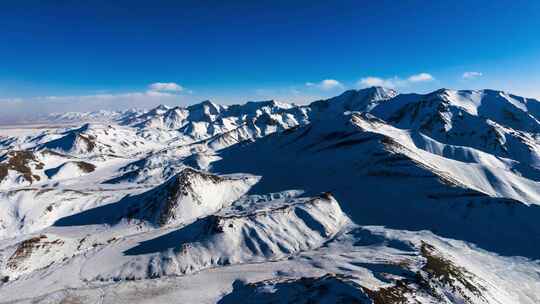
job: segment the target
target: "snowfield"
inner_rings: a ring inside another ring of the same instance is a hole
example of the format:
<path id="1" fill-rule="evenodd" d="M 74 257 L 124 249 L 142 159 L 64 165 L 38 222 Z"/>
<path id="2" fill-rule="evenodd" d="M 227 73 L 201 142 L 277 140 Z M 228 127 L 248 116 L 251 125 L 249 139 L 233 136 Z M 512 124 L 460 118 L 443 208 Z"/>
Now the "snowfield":
<path id="1" fill-rule="evenodd" d="M 427 94 L 402 94 L 380 87 L 346 91 L 342 95 L 301 106 L 265 101 L 225 106 L 206 101 L 187 107 L 160 106 L 150 110 L 102 111 L 87 113 L 59 113 L 40 118 L 39 125 L 0 127 L 0 303 L 461 303 L 540 303 L 540 102 L 494 90 L 458 91 L 443 89 Z"/>

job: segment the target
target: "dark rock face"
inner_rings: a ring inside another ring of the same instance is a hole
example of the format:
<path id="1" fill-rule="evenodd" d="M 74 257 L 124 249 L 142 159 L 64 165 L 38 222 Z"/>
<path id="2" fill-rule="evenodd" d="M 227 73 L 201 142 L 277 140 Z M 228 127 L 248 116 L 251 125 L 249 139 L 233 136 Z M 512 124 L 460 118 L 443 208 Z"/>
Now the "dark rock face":
<path id="1" fill-rule="evenodd" d="M 44 165 L 42 162 L 38 161 L 35 155 L 32 151 L 24 150 L 19 151 L 10 151 L 0 159 L 1 163 L 0 164 L 0 182 L 8 175 L 8 170 L 12 170 L 18 172 L 22 175 L 25 180 L 31 183 L 34 181 L 40 181 L 40 176 L 33 174 L 30 164 L 34 163 L 37 170 L 42 169 Z"/>
<path id="2" fill-rule="evenodd" d="M 95 171 L 96 167 L 95 165 L 82 161 L 76 161 L 75 163 L 82 171 L 86 173 L 90 173 L 94 171 Z"/>

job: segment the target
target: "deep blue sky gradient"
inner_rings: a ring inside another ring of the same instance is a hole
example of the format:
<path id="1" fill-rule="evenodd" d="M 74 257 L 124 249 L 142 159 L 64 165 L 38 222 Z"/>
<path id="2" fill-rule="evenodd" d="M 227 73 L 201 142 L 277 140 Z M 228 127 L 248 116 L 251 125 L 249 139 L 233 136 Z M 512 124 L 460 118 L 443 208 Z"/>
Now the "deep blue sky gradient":
<path id="1" fill-rule="evenodd" d="M 144 90 L 152 82 L 175 82 L 189 89 L 195 98 L 212 97 L 226 101 L 254 96 L 275 94 L 285 98 L 289 89 L 301 96 L 336 95 L 331 92 L 314 92 L 304 86 L 305 82 L 317 82 L 328 78 L 340 80 L 346 88 L 351 87 L 362 77 L 373 76 L 384 78 L 397 77 L 403 78 L 422 72 L 430 73 L 437 79 L 430 83 L 397 88 L 405 91 L 428 90 L 440 87 L 470 88 L 483 87 L 503 89 L 524 95 L 540 97 L 540 1 L 339 1 L 9 1 L 0 2 L 0 98 L 41 96 L 84 95 L 102 92 L 118 93 Z M 473 81 L 464 81 L 460 76 L 467 71 L 479 71 L 484 75 Z"/>

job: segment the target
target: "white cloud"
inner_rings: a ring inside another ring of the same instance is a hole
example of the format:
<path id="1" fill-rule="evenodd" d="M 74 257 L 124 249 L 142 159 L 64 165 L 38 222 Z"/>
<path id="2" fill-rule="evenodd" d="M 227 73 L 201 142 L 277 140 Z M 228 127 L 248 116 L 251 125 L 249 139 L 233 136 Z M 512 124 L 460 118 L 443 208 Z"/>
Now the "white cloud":
<path id="1" fill-rule="evenodd" d="M 377 77 L 376 77 L 371 76 L 360 79 L 357 84 L 357 85 L 361 87 L 368 87 L 377 86 L 389 88 L 395 88 L 401 85 L 402 81 L 396 77 L 392 78 L 385 79 Z"/>
<path id="2" fill-rule="evenodd" d="M 360 79 L 357 83 L 357 87 L 366 87 L 379 86 L 388 88 L 392 88 L 405 87 L 411 84 L 415 83 L 432 81 L 436 79 L 431 74 L 425 73 L 420 73 L 418 74 L 412 75 L 405 79 L 400 78 L 396 76 L 389 78 L 384 78 L 372 76 L 365 77 Z"/>
<path id="3" fill-rule="evenodd" d="M 408 79 L 409 82 L 421 82 L 430 81 L 434 80 L 434 78 L 431 74 L 425 73 L 418 73 L 420 74 L 411 75 Z"/>
<path id="4" fill-rule="evenodd" d="M 343 86 L 339 81 L 332 79 L 326 79 L 322 81 L 320 85 L 323 90 L 328 90 L 336 88 L 342 88 Z"/>
<path id="5" fill-rule="evenodd" d="M 322 90 L 331 90 L 340 88 L 344 88 L 343 84 L 340 82 L 334 79 L 325 79 L 318 83 L 308 82 L 304 84 L 309 87 L 315 87 Z"/>
<path id="6" fill-rule="evenodd" d="M 172 82 L 165 83 L 163 82 L 157 82 L 149 85 L 149 89 L 152 91 L 171 92 L 179 92 L 184 90 L 184 88 L 180 85 L 176 83 Z"/>
<path id="7" fill-rule="evenodd" d="M 483 74 L 481 72 L 469 71 L 464 73 L 463 72 L 462 78 L 467 80 L 472 79 L 474 79 L 482 76 Z"/>

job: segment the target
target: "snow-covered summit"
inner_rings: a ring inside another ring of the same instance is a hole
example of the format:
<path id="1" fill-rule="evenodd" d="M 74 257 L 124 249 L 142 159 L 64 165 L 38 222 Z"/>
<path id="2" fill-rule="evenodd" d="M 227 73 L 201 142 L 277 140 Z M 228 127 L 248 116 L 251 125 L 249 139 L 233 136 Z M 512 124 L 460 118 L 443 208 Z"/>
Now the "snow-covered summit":
<path id="1" fill-rule="evenodd" d="M 350 90 L 346 91 L 340 95 L 329 99 L 316 101 L 310 104 L 310 107 L 315 111 L 329 111 L 342 113 L 346 111 L 370 111 L 380 103 L 396 97 L 399 94 L 394 90 L 381 87 L 370 87 L 365 89 L 355 90 Z"/>
<path id="2" fill-rule="evenodd" d="M 239 178 L 229 177 L 223 177 L 194 170 L 190 168 L 186 168 L 163 184 L 140 197 L 141 204 L 136 206 L 136 211 L 130 210 L 130 216 L 136 216 L 132 213 L 138 212 L 137 216 L 141 218 L 147 219 L 160 226 L 186 224 L 200 217 L 212 214 L 229 205 L 247 192 L 250 187 L 258 181 L 258 177 L 243 177 Z"/>

